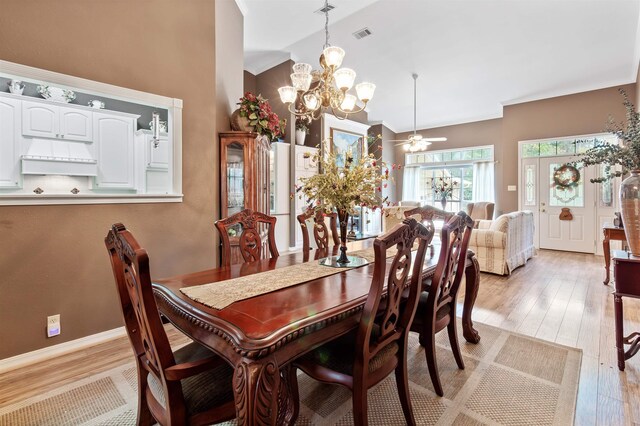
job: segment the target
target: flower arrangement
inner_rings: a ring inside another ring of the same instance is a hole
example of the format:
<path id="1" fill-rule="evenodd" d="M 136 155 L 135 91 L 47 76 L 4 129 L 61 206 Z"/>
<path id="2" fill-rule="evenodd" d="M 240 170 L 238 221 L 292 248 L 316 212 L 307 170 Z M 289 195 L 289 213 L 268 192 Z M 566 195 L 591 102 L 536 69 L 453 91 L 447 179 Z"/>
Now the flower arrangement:
<path id="1" fill-rule="evenodd" d="M 249 121 L 249 125 L 253 127 L 253 131 L 261 135 L 267 136 L 270 141 L 274 141 L 284 134 L 281 122 L 277 114 L 273 112 L 268 100 L 264 99 L 260 94 L 257 96 L 247 91 L 240 99 L 239 106 L 239 113 L 240 117 L 246 117 Z"/>
<path id="2" fill-rule="evenodd" d="M 621 176 L 633 170 L 640 170 L 640 113 L 637 112 L 635 106 L 629 99 L 624 89 L 618 89 L 624 99 L 623 104 L 626 110 L 626 123 L 615 122 L 610 116 L 605 130 L 615 135 L 622 141 L 622 145 L 612 145 L 596 140 L 594 147 L 586 151 L 577 161 L 571 164 L 581 163 L 585 166 L 605 164 L 604 171 L 604 176 L 589 180 L 594 183 L 606 182 L 613 178 Z M 613 170 L 617 166 L 621 166 L 621 170 Z"/>
<path id="3" fill-rule="evenodd" d="M 330 212 L 334 209 L 339 212 L 344 211 L 348 214 L 353 215 L 357 213 L 356 206 L 368 207 L 375 210 L 388 202 L 386 197 L 380 198 L 382 188 L 390 178 L 389 171 L 384 162 L 375 159 L 372 153 L 356 161 L 348 151 L 345 156 L 345 167 L 339 167 L 337 155 L 333 152 L 322 156 L 316 154 L 315 158 L 320 165 L 322 173 L 306 178 L 301 178 L 301 185 L 295 189 L 309 203 L 309 207 L 317 211 Z"/>
<path id="4" fill-rule="evenodd" d="M 458 185 L 457 181 L 452 181 L 450 185 L 448 181 L 441 177 L 437 178 L 431 178 L 431 186 L 434 192 L 434 194 L 442 200 L 451 199 L 453 191 Z"/>
<path id="5" fill-rule="evenodd" d="M 311 117 L 307 116 L 301 116 L 296 119 L 295 129 L 298 130 L 304 131 L 306 133 L 310 132 L 309 131 L 309 127 L 311 123 Z"/>

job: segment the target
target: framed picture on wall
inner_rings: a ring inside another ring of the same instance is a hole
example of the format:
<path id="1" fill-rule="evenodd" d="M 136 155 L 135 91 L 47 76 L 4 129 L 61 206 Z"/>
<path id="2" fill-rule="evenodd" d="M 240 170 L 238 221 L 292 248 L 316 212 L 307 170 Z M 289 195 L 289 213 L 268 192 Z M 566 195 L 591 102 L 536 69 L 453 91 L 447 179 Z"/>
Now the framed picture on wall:
<path id="1" fill-rule="evenodd" d="M 330 147 L 330 152 L 335 153 L 336 155 L 336 162 L 339 167 L 344 167 L 346 158 L 346 154 L 350 152 L 352 154 L 354 162 L 358 161 L 362 158 L 364 150 L 364 135 L 333 128 L 330 128 L 330 135 L 331 140 Z"/>

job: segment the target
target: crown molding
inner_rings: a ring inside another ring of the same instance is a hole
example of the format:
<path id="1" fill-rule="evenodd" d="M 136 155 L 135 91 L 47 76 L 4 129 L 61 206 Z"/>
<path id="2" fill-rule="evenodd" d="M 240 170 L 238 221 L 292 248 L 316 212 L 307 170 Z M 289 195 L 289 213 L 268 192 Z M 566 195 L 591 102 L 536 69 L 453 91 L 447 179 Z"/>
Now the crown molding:
<path id="1" fill-rule="evenodd" d="M 388 123 L 384 121 L 373 121 L 369 123 L 372 126 L 377 125 L 381 125 L 385 127 L 391 131 L 396 134 L 398 133 L 394 127 L 393 127 Z"/>
<path id="2" fill-rule="evenodd" d="M 247 14 L 248 12 L 248 8 L 246 4 L 245 0 L 235 0 L 235 2 L 244 18 Z"/>
<path id="3" fill-rule="evenodd" d="M 503 106 L 509 106 L 529 102 L 549 99 L 563 96 L 574 95 L 592 91 L 606 89 L 618 86 L 635 83 L 636 75 L 631 78 L 617 79 L 607 81 L 604 83 L 594 84 L 579 86 L 578 88 L 568 89 L 558 89 L 522 97 L 505 101 L 500 104 Z M 633 68 L 637 70 L 638 66 L 637 65 Z"/>

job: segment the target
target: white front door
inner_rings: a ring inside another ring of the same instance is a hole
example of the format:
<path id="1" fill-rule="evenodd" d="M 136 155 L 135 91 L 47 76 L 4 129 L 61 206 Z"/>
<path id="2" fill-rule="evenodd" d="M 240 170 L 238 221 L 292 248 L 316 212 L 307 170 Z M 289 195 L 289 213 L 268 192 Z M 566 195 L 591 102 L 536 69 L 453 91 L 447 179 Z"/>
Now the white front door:
<path id="1" fill-rule="evenodd" d="M 566 164 L 576 157 L 557 157 L 539 158 L 539 169 L 539 226 L 540 248 L 589 253 L 595 253 L 595 186 L 588 181 L 596 176 L 594 167 L 585 168 L 573 168 Z"/>

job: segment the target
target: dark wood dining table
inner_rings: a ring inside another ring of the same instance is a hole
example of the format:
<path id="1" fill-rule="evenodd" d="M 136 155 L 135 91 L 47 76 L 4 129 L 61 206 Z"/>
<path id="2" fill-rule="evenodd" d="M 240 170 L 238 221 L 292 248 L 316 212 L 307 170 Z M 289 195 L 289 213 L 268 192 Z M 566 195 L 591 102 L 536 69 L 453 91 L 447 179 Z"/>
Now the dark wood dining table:
<path id="1" fill-rule="evenodd" d="M 233 386 L 238 425 L 292 424 L 295 403 L 291 397 L 287 374 L 290 362 L 316 347 L 355 328 L 370 288 L 374 263 L 236 302 L 221 310 L 210 308 L 185 296 L 179 288 L 217 282 L 223 285 L 225 280 L 310 261 L 317 261 L 318 255 L 304 256 L 301 252 L 224 268 L 218 268 L 152 281 L 159 310 L 175 327 L 221 356 L 234 367 Z M 471 343 L 478 343 L 481 337 L 473 327 L 471 315 L 479 284 L 479 266 L 474 254 L 469 251 L 467 255 L 465 294 L 462 316 L 463 337 Z M 437 245 L 434 251 L 428 251 L 423 270 L 425 280 L 434 274 L 439 252 Z M 373 240 L 349 243 L 349 250 L 371 247 Z"/>

